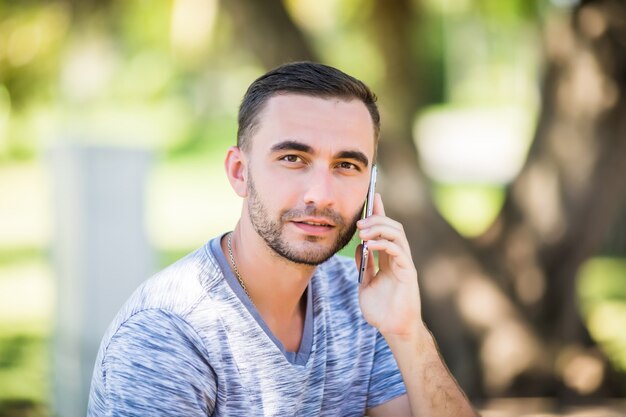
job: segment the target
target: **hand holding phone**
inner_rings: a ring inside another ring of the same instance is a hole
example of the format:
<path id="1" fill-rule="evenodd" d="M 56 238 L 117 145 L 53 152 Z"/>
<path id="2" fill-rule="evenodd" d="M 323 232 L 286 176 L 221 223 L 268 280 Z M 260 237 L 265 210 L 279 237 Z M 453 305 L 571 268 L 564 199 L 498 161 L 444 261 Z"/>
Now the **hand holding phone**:
<path id="1" fill-rule="evenodd" d="M 374 197 L 375 193 L 375 189 L 377 174 L 377 166 L 373 164 L 372 169 L 371 176 L 367 195 L 364 210 L 364 214 L 363 218 L 371 216 L 373 211 Z M 362 245 L 361 252 L 361 260 L 359 268 L 358 283 L 361 283 L 363 279 L 363 276 L 367 266 L 368 254 L 369 256 L 367 241 L 361 241 Z"/>

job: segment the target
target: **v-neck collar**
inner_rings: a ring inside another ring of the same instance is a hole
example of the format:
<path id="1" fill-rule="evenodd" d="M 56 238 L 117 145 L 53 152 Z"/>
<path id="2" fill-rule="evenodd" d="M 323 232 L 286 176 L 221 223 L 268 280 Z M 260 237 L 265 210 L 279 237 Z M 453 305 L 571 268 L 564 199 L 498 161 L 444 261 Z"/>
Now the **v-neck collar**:
<path id="1" fill-rule="evenodd" d="M 209 243 L 211 252 L 216 259 L 226 281 L 239 300 L 265 333 L 282 353 L 285 357 L 287 361 L 295 365 L 306 365 L 312 349 L 313 341 L 313 301 L 312 286 L 310 282 L 305 291 L 307 296 L 305 319 L 303 333 L 299 349 L 295 352 L 287 351 L 282 343 L 273 334 L 252 302 L 233 273 L 225 254 L 222 249 L 221 244 L 221 239 L 226 235 L 224 234 L 213 239 Z"/>

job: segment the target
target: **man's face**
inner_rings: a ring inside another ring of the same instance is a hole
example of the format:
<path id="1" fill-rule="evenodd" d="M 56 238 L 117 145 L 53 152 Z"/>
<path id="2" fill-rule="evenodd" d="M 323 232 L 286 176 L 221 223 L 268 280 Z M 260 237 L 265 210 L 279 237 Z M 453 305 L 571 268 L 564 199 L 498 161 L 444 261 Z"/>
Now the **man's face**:
<path id="1" fill-rule="evenodd" d="M 374 151 L 374 136 L 373 123 L 365 105 L 358 100 L 344 101 L 335 98 L 325 99 L 293 94 L 273 96 L 266 104 L 259 117 L 259 126 L 250 140 L 247 171 L 248 189 L 246 212 L 255 230 L 276 253 L 292 262 L 316 265 L 324 262 L 348 243 L 356 230 L 356 222 L 360 217 L 367 190 Z"/>

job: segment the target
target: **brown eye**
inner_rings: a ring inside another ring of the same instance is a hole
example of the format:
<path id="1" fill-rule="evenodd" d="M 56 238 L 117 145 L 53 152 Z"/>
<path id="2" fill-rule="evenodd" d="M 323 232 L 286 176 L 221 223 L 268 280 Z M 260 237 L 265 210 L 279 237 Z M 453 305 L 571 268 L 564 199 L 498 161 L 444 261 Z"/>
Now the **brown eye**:
<path id="1" fill-rule="evenodd" d="M 299 156 L 295 155 L 285 155 L 280 159 L 287 162 L 294 163 L 302 162 L 301 158 Z"/>
<path id="2" fill-rule="evenodd" d="M 358 168 L 355 164 L 348 162 L 344 162 L 341 162 L 338 164 L 339 168 L 349 170 L 357 170 Z"/>

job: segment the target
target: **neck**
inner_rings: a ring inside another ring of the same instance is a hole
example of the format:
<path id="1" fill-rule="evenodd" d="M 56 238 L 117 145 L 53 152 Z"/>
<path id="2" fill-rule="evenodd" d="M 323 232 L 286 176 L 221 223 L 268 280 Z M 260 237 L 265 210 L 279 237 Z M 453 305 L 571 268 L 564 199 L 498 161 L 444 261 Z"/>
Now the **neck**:
<path id="1" fill-rule="evenodd" d="M 306 304 L 303 299 L 303 295 L 315 270 L 314 266 L 299 264 L 290 261 L 275 253 L 256 232 L 250 223 L 242 219 L 232 233 L 231 242 L 235 262 L 241 278 L 245 285 L 249 296 L 260 314 L 268 324 L 274 323 L 278 326 L 290 323 L 295 319 L 302 319 L 304 315 L 304 308 Z M 222 240 L 222 250 L 228 255 L 227 237 Z"/>

